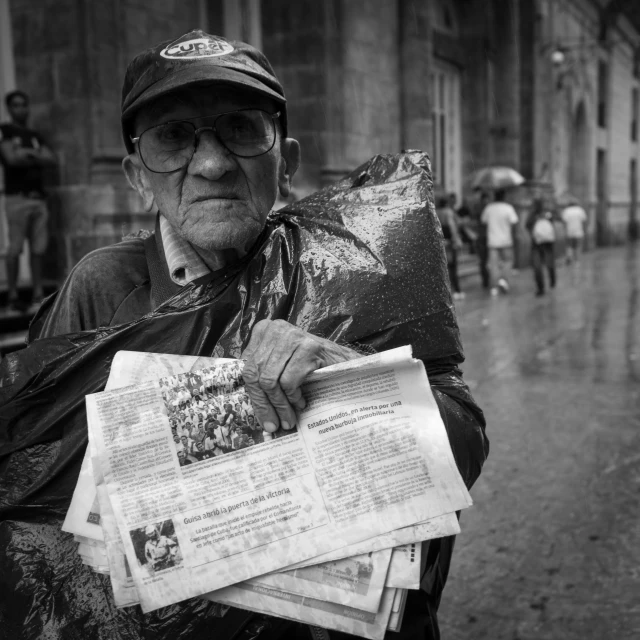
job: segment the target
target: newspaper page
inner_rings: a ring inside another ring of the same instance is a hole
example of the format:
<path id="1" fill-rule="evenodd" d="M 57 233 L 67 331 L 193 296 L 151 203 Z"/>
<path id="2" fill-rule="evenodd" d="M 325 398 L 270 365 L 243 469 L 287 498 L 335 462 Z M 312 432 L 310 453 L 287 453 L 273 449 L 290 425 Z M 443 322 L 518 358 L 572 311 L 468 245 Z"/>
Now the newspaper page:
<path id="1" fill-rule="evenodd" d="M 298 569 L 289 572 L 275 573 L 253 579 L 250 583 L 283 590 L 290 593 L 341 604 L 349 607 L 374 613 L 378 611 L 391 559 L 392 549 L 387 549 L 382 551 L 374 552 L 353 557 Z"/>
<path id="2" fill-rule="evenodd" d="M 216 602 L 256 612 L 294 620 L 375 640 L 380 640 L 384 637 L 391 615 L 396 589 L 384 588 L 379 610 L 375 613 L 363 611 L 338 604 L 296 595 L 279 590 L 260 586 L 249 583 L 242 583 L 224 589 L 206 596 Z"/>
<path id="3" fill-rule="evenodd" d="M 421 541 L 453 535 L 460 533 L 459 521 L 455 513 L 436 517 L 419 524 L 383 534 L 352 545 L 347 546 L 300 563 L 288 567 L 283 570 L 290 570 L 324 562 L 328 562 L 372 551 L 390 548 Z"/>
<path id="4" fill-rule="evenodd" d="M 399 363 L 380 372 L 354 369 L 350 362 L 342 374 L 339 365 L 332 367 L 335 378 L 324 373 L 304 386 L 310 405 L 300 416 L 300 430 L 269 441 L 247 443 L 247 434 L 235 433 L 230 437 L 241 446 L 234 448 L 228 432 L 212 442 L 213 456 L 202 455 L 196 464 L 186 464 L 179 445 L 171 428 L 169 416 L 182 390 L 168 379 L 86 397 L 91 438 L 94 439 L 143 610 L 147 611 L 277 569 L 303 559 L 470 505 L 470 499 L 455 466 L 447 438 L 421 362 L 412 360 L 408 348 L 387 353 L 390 362 L 395 357 Z M 238 363 L 199 374 L 226 381 L 226 393 L 215 402 L 231 411 L 241 397 L 232 393 L 240 376 Z M 164 558 L 163 563 L 150 562 L 154 555 Z M 373 357 L 384 365 L 384 353 Z"/>
<path id="5" fill-rule="evenodd" d="M 413 543 L 395 548 L 392 555 L 388 573 L 386 579 L 385 586 L 401 589 L 411 589 L 416 590 L 420 588 L 422 544 L 418 543 Z"/>

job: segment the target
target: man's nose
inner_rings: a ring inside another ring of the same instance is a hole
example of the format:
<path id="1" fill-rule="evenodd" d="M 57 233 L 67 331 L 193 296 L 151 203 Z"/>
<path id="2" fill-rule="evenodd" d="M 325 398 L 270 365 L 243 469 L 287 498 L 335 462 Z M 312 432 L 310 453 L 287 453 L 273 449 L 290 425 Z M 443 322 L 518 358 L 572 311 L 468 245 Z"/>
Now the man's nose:
<path id="1" fill-rule="evenodd" d="M 188 168 L 189 174 L 198 175 L 210 180 L 219 180 L 225 173 L 236 170 L 237 166 L 234 156 L 224 147 L 217 137 L 214 131 L 210 130 L 199 131 L 199 136 L 196 143 L 196 148 Z"/>

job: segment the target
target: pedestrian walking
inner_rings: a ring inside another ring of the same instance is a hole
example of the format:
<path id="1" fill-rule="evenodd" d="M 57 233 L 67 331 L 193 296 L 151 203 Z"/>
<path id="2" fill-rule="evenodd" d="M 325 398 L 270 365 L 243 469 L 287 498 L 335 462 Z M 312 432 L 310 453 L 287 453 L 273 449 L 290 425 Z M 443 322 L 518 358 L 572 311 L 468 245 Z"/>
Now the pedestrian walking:
<path id="1" fill-rule="evenodd" d="M 490 195 L 486 192 L 480 190 L 476 211 L 475 219 L 477 223 L 477 235 L 475 245 L 476 253 L 478 257 L 478 261 L 483 289 L 489 290 L 491 281 L 489 267 L 489 255 L 487 231 L 487 226 L 482 220 L 482 213 L 486 207 L 490 202 Z"/>
<path id="2" fill-rule="evenodd" d="M 454 300 L 459 300 L 464 299 L 465 295 L 461 290 L 457 270 L 457 261 L 458 253 L 462 247 L 462 243 L 454 210 L 450 205 L 450 196 L 440 196 L 437 201 L 436 212 L 440 221 L 444 237 L 446 257 L 450 283 Z"/>
<path id="3" fill-rule="evenodd" d="M 566 228 L 566 236 L 567 240 L 566 257 L 567 264 L 574 262 L 578 262 L 581 252 L 584 240 L 586 221 L 587 223 L 587 215 L 584 209 L 577 200 L 573 200 L 569 205 L 564 208 L 561 214 L 561 218 Z"/>
<path id="4" fill-rule="evenodd" d="M 554 288 L 556 284 L 555 255 L 554 250 L 556 235 L 552 212 L 546 207 L 541 199 L 535 199 L 526 226 L 531 235 L 532 245 L 532 263 L 536 288 L 536 296 L 543 296 L 545 291 L 544 267 L 548 271 L 549 287 Z"/>
<path id="5" fill-rule="evenodd" d="M 511 268 L 513 260 L 513 250 L 515 231 L 515 226 L 518 222 L 518 216 L 513 206 L 504 201 L 505 191 L 500 189 L 495 192 L 494 201 L 485 206 L 481 215 L 481 223 L 487 226 L 487 242 L 489 253 L 489 266 L 491 285 L 491 294 L 494 298 L 501 292 L 506 294 L 509 290 L 507 273 Z"/>
<path id="6" fill-rule="evenodd" d="M 48 244 L 47 226 L 48 214 L 43 183 L 43 169 L 56 163 L 55 156 L 39 133 L 27 127 L 29 115 L 29 98 L 24 92 L 15 90 L 7 94 L 5 101 L 12 122 L 0 124 L 0 160 L 4 168 L 6 200 L 5 205 L 9 236 L 6 264 L 8 287 L 8 303 L 11 307 L 20 308 L 17 287 L 20 257 L 25 239 L 29 241 L 31 271 L 33 286 L 32 303 L 40 303 L 43 297 L 42 274 L 42 260 Z"/>

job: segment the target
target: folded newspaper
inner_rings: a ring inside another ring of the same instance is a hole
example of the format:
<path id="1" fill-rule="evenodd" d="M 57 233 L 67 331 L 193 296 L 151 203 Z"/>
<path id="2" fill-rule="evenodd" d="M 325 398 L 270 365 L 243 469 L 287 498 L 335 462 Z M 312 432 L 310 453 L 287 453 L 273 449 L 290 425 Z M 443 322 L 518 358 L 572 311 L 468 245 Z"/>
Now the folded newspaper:
<path id="1" fill-rule="evenodd" d="M 106 392 L 86 396 L 90 443 L 63 529 L 75 534 L 81 559 L 98 571 L 110 573 L 117 606 L 140 605 L 145 612 L 196 596 L 219 602 L 223 614 L 227 604 L 371 638 L 382 638 L 387 628 L 399 629 L 407 589 L 420 588 L 421 542 L 460 532 L 455 512 L 472 504 L 456 465 L 422 362 L 413 359 L 408 346 L 315 371 L 304 383 L 307 406 L 295 431 L 269 434 L 258 425 L 242 382 L 242 361 L 120 351 L 114 359 Z"/>

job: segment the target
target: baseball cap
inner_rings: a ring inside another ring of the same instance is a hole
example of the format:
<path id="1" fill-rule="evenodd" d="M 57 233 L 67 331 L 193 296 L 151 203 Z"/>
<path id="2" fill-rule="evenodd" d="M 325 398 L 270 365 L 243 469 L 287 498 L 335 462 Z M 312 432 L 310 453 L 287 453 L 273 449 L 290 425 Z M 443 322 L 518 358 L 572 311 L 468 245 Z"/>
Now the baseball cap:
<path id="1" fill-rule="evenodd" d="M 154 534 L 156 531 L 155 527 L 152 525 L 148 525 L 145 529 L 145 535 L 149 536 Z"/>
<path id="2" fill-rule="evenodd" d="M 134 150 L 129 138 L 129 126 L 134 115 L 144 105 L 165 94 L 193 84 L 217 82 L 254 90 L 273 99 L 282 106 L 281 122 L 285 136 L 287 131 L 286 101 L 283 89 L 266 57 L 259 50 L 244 42 L 228 40 L 220 36 L 207 34 L 201 30 L 193 30 L 176 39 L 165 41 L 137 55 L 129 64 L 125 76 L 122 92 L 121 115 L 122 128 L 125 145 L 130 153 Z"/>

